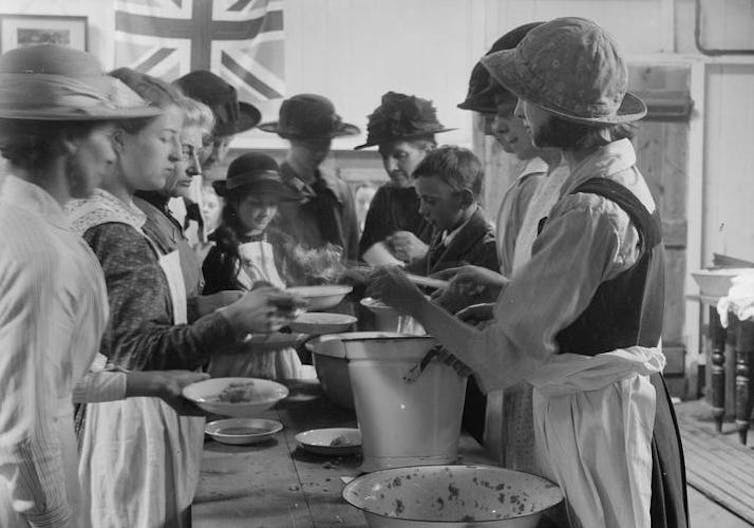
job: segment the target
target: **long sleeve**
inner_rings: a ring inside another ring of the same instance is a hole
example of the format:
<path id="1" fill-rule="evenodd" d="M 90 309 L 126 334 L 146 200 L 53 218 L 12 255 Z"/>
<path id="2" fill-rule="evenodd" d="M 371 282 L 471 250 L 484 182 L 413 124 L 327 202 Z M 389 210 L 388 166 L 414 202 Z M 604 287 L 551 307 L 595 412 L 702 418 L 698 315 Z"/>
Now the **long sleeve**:
<path id="1" fill-rule="evenodd" d="M 389 210 L 389 188 L 385 186 L 381 186 L 376 192 L 370 204 L 365 220 L 364 229 L 359 242 L 359 259 L 373 245 L 378 242 L 383 240 L 394 232 L 396 228 Z"/>
<path id="2" fill-rule="evenodd" d="M 63 353 L 70 344 L 70 334 L 67 340 L 63 339 L 70 322 L 56 319 L 65 311 L 55 304 L 65 301 L 55 296 L 56 264 L 54 255 L 41 251 L 15 259 L 10 255 L 14 250 L 6 245 L 0 267 L 0 289 L 3 293 L 0 305 L 0 386 L 3 392 L 3 400 L 0 409 L 0 474 L 10 492 L 10 504 L 33 527 L 66 527 L 70 525 L 72 514 L 67 498 L 60 439 L 54 426 L 57 392 L 50 389 L 56 386 L 56 353 Z"/>
<path id="3" fill-rule="evenodd" d="M 356 214 L 354 197 L 350 188 L 346 182 L 341 180 L 342 186 L 342 192 L 343 210 L 342 221 L 345 241 L 345 258 L 351 261 L 355 261 L 358 259 L 359 245 L 359 236 L 358 219 Z"/>
<path id="4" fill-rule="evenodd" d="M 107 223 L 89 229 L 84 236 L 99 259 L 105 275 L 110 306 L 110 317 L 100 350 L 109 360 L 110 364 L 131 370 L 195 369 L 207 362 L 212 352 L 226 347 L 235 342 L 235 335 L 225 318 L 217 312 L 202 317 L 189 325 L 172 325 L 172 310 L 167 282 L 156 258 L 144 237 L 127 224 Z"/>
<path id="5" fill-rule="evenodd" d="M 74 386 L 72 399 L 74 403 L 91 403 L 122 400 L 126 398 L 127 374 L 123 372 L 101 371 L 89 372 L 80 380 Z"/>

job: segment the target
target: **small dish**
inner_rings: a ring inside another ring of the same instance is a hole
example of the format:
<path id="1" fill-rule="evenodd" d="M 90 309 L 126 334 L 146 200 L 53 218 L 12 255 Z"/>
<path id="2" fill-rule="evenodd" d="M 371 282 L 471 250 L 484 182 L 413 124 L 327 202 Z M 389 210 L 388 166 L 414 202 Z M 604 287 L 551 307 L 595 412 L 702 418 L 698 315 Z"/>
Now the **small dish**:
<path id="1" fill-rule="evenodd" d="M 283 429 L 283 425 L 279 421 L 266 419 L 234 418 L 228 419 L 218 420 L 207 423 L 205 427 L 205 432 L 215 440 L 221 443 L 232 445 L 249 445 L 259 443 L 267 440 Z"/>
<path id="2" fill-rule="evenodd" d="M 308 311 L 320 311 L 335 307 L 343 300 L 346 295 L 352 291 L 353 287 L 349 285 L 340 285 L 335 284 L 331 285 L 301 286 L 287 288 L 285 291 L 304 298 L 308 303 L 307 307 Z"/>
<path id="3" fill-rule="evenodd" d="M 325 429 L 314 429 L 297 434 L 295 438 L 300 447 L 309 452 L 316 454 L 330 456 L 339 456 L 353 454 L 359 451 L 361 444 L 361 434 L 358 428 L 329 428 Z"/>

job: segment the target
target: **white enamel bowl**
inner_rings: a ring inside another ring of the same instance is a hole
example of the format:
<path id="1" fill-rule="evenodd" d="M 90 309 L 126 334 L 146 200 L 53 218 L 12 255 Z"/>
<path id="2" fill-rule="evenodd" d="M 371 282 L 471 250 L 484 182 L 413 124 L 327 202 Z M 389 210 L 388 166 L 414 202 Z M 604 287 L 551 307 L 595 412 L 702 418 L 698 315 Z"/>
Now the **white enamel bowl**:
<path id="1" fill-rule="evenodd" d="M 329 309 L 338 305 L 348 293 L 352 291 L 353 287 L 349 285 L 320 285 L 318 286 L 300 286 L 287 288 L 286 291 L 304 298 L 308 301 L 307 311 L 320 311 Z"/>
<path id="2" fill-rule="evenodd" d="M 359 429 L 353 428 L 328 428 L 324 429 L 316 429 L 303 432 L 296 435 L 295 438 L 300 447 L 305 450 L 316 454 L 334 456 L 340 456 L 354 453 L 358 451 L 361 445 L 361 435 Z"/>
<path id="3" fill-rule="evenodd" d="M 205 411 L 219 415 L 237 417 L 253 417 L 270 408 L 280 400 L 288 396 L 289 390 L 282 384 L 269 380 L 253 378 L 227 377 L 210 379 L 191 384 L 183 388 L 183 395 Z"/>
<path id="4" fill-rule="evenodd" d="M 312 335 L 333 334 L 348 331 L 351 326 L 357 321 L 356 317 L 345 314 L 321 312 L 305 312 L 289 323 L 290 331 Z"/>
<path id="5" fill-rule="evenodd" d="M 754 273 L 754 268 L 721 268 L 717 269 L 700 270 L 690 273 L 700 288 L 701 295 L 717 298 L 727 296 L 732 284 L 732 279 L 739 275 L 750 274 Z"/>
<path id="6" fill-rule="evenodd" d="M 559 488 L 548 480 L 529 474 L 491 466 L 441 465 L 397 468 L 379 471 L 360 476 L 345 486 L 342 495 L 347 502 L 363 512 L 370 528 L 462 528 L 471 526 L 489 528 L 534 528 L 545 510 L 561 502 L 563 497 Z"/>
<path id="7" fill-rule="evenodd" d="M 205 432 L 215 440 L 221 443 L 235 445 L 247 445 L 259 443 L 268 440 L 283 429 L 283 425 L 279 421 L 266 419 L 250 418 L 232 418 L 228 419 L 218 420 L 207 423 L 205 427 Z"/>

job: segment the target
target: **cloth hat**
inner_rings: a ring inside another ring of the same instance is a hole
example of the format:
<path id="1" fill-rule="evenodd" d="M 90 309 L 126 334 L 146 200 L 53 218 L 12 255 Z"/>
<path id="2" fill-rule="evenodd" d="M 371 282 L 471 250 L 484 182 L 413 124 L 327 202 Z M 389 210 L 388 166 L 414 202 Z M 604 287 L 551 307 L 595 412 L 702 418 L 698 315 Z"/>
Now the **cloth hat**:
<path id="1" fill-rule="evenodd" d="M 361 149 L 390 142 L 415 138 L 453 130 L 446 128 L 438 121 L 435 108 L 430 100 L 389 91 L 382 96 L 381 103 L 369 117 L 367 128 L 368 134 L 366 142 L 354 148 Z"/>
<path id="2" fill-rule="evenodd" d="M 496 113 L 497 107 L 495 100 L 495 95 L 506 95 L 515 101 L 516 96 L 492 80 L 488 70 L 478 61 L 472 69 L 466 99 L 456 106 L 461 109 L 491 114 Z M 535 22 L 520 26 L 510 31 L 495 41 L 486 55 L 499 51 L 515 48 L 527 33 L 532 29 L 542 24 L 544 22 Z"/>
<path id="3" fill-rule="evenodd" d="M 272 157 L 264 154 L 251 152 L 240 155 L 228 166 L 227 179 L 211 182 L 215 191 L 219 196 L 227 196 L 230 191 L 243 187 L 249 188 L 261 194 L 274 194 L 282 201 L 298 201 L 302 199 L 301 195 L 284 184 L 280 174 L 278 165 Z"/>
<path id="4" fill-rule="evenodd" d="M 116 120 L 153 117 L 161 114 L 162 110 L 150 107 L 133 91 L 117 79 L 105 75 L 96 58 L 90 54 L 67 47 L 55 45 L 40 45 L 13 49 L 0 56 L 0 118 L 20 120 L 65 121 L 93 121 Z"/>
<path id="5" fill-rule="evenodd" d="M 592 21 L 580 18 L 558 18 L 537 27 L 530 31 L 515 49 L 501 51 L 485 56 L 480 60 L 494 79 L 516 95 L 564 119 L 585 124 L 617 124 L 635 121 L 646 115 L 646 105 L 637 97 L 627 91 L 628 79 L 627 68 L 614 39 L 603 29 Z"/>
<path id="6" fill-rule="evenodd" d="M 326 97 L 315 94 L 298 94 L 282 102 L 279 112 L 279 121 L 261 124 L 259 128 L 265 132 L 276 133 L 280 136 L 287 139 L 323 139 L 360 134 L 360 130 L 357 126 L 343 122 L 341 117 L 336 113 L 333 103 Z"/>
<path id="7" fill-rule="evenodd" d="M 204 70 L 197 70 L 183 76 L 172 82 L 181 89 L 186 96 L 200 101 L 210 107 L 216 119 L 214 134 L 218 136 L 228 136 L 248 130 L 256 126 L 261 121 L 261 112 L 251 104 L 239 101 L 234 87 L 212 72 Z"/>

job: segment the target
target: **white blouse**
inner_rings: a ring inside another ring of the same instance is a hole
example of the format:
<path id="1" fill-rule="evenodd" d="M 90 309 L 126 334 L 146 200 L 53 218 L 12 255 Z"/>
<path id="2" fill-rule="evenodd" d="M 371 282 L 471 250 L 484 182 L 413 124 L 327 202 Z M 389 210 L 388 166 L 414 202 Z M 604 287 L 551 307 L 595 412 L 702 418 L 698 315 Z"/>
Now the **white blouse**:
<path id="1" fill-rule="evenodd" d="M 0 408 L 0 485 L 0 493 L 9 495 L 2 502 L 12 505 L 17 514 L 33 526 L 65 525 L 73 515 L 67 500 L 61 446 L 76 439 L 62 438 L 54 423 L 57 417 L 72 419 L 73 394 L 80 401 L 99 401 L 125 398 L 126 374 L 111 372 L 86 374 L 96 355 L 107 318 L 107 299 L 103 274 L 96 258 L 82 238 L 72 230 L 60 205 L 42 188 L 8 174 L 4 179 L 0 193 L 0 350 L 0 384 L 3 404 Z"/>

